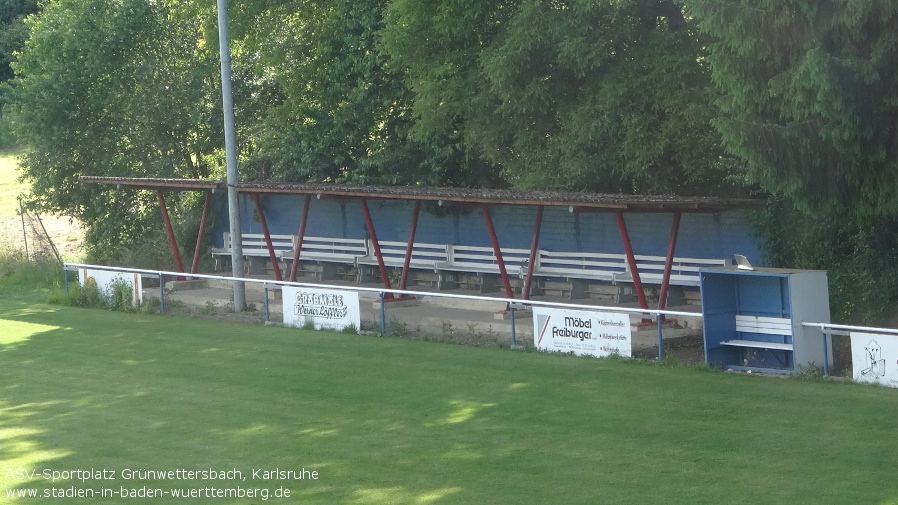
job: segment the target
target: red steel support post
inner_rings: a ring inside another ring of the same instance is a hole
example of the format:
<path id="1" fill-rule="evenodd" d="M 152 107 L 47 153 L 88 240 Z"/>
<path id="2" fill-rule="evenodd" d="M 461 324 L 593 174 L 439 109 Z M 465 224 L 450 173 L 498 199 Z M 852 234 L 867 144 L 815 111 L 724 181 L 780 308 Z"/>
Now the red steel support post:
<path id="1" fill-rule="evenodd" d="M 160 207 L 164 223 L 172 249 L 178 272 L 184 272 L 184 269 L 181 258 L 167 209 L 164 197 L 161 190 L 157 190 L 156 192 Z"/>
<path id="2" fill-rule="evenodd" d="M 502 255 L 500 246 L 489 211 L 489 207 L 486 203 L 481 205 L 483 215 L 488 229 L 494 252 L 507 297 L 509 299 L 514 297 Z"/>
<path id="3" fill-rule="evenodd" d="M 258 193 L 253 193 L 252 196 L 256 210 L 258 219 L 260 223 L 266 243 L 274 273 L 276 280 L 281 281 L 282 277 L 278 260 L 273 247 L 269 231 L 264 215 L 259 195 Z"/>
<path id="4" fill-rule="evenodd" d="M 674 212 L 671 229 L 663 276 L 660 291 L 658 309 L 663 310 L 666 306 L 666 301 L 676 246 L 681 215 L 681 212 Z"/>
<path id="5" fill-rule="evenodd" d="M 207 190 L 205 197 L 203 212 L 199 228 L 193 260 L 191 268 L 191 274 L 196 273 L 200 254 L 202 246 L 202 238 L 205 232 L 205 229 L 210 207 L 212 192 Z"/>
<path id="6" fill-rule="evenodd" d="M 374 226 L 367 203 L 366 199 L 360 197 L 360 202 L 368 231 L 371 238 L 373 249 L 378 262 L 379 269 L 384 285 L 387 289 L 391 289 L 390 281 L 386 269 L 381 250 L 380 249 Z M 393 297 L 392 293 L 387 293 L 385 297 L 387 299 L 392 299 Z"/>
<path id="7" fill-rule="evenodd" d="M 408 274 L 410 269 L 410 262 L 412 257 L 418 219 L 420 214 L 421 202 L 420 200 L 416 200 L 414 206 L 412 220 L 410 225 L 410 229 L 403 266 L 400 280 L 399 289 L 406 290 Z"/>
<path id="8" fill-rule="evenodd" d="M 529 299 L 532 278 L 537 258 L 542 218 L 543 218 L 544 206 L 541 205 L 537 207 L 533 236 L 531 244 L 529 262 L 525 281 L 522 294 L 522 298 L 526 300 Z"/>
<path id="9" fill-rule="evenodd" d="M 307 224 L 308 217 L 312 195 L 308 194 L 305 199 L 302 213 L 300 226 L 298 232 L 297 240 L 294 251 L 292 265 L 289 280 L 295 283 L 298 270 L 300 256 Z"/>
<path id="10" fill-rule="evenodd" d="M 623 214 L 621 211 L 617 211 L 616 214 L 617 223 L 624 247 L 628 263 L 633 280 L 634 288 L 642 310 L 648 308 L 639 273 Z"/>

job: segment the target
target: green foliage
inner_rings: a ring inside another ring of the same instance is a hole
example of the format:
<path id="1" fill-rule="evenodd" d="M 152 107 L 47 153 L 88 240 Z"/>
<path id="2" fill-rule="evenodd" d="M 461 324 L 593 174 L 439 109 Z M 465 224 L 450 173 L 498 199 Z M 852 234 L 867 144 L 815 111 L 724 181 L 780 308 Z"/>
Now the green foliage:
<path id="1" fill-rule="evenodd" d="M 383 23 L 382 14 L 386 0 L 341 0 L 325 4 L 310 4 L 297 11 L 293 2 L 273 2 L 266 8 L 251 13 L 258 20 L 242 42 L 245 50 L 265 54 L 256 72 L 268 75 L 280 100 L 274 103 L 265 120 L 265 134 L 260 137 L 258 154 L 247 162 L 252 172 L 249 176 L 305 181 L 332 181 L 356 184 L 444 184 L 465 186 L 478 183 L 490 183 L 496 176 L 495 170 L 476 174 L 464 158 L 455 138 L 435 137 L 424 142 L 409 136 L 414 118 L 410 109 L 412 96 L 403 79 L 403 71 L 375 46 Z M 273 17 L 285 17 L 305 29 L 288 34 L 283 33 L 282 24 L 266 25 L 263 21 Z"/>
<path id="2" fill-rule="evenodd" d="M 23 252 L 0 249 L 0 296 L 31 296 L 35 294 L 60 289 L 63 279 L 61 266 L 54 258 L 38 257 L 26 258 Z"/>
<path id="3" fill-rule="evenodd" d="M 862 226 L 850 216 L 834 215 L 812 217 L 794 209 L 788 200 L 772 200 L 764 212 L 758 214 L 755 228 L 763 234 L 764 240 L 760 241 L 767 264 L 797 268 L 828 270 L 831 316 L 833 321 L 846 324 L 878 325 L 888 323 L 893 309 L 898 303 L 898 218 L 879 218 L 872 225 Z"/>
<path id="4" fill-rule="evenodd" d="M 87 239 L 93 248 L 113 251 L 159 225 L 157 205 L 152 192 L 118 191 L 109 187 L 79 183 L 79 175 L 178 177 L 207 177 L 217 174 L 212 165 L 222 137 L 221 131 L 217 44 L 204 38 L 211 11 L 192 2 L 147 2 L 143 0 L 75 0 L 49 3 L 41 13 L 27 19 L 32 34 L 14 67 L 17 73 L 12 101 L 4 111 L 20 141 L 30 148 L 23 160 L 23 173 L 33 192 L 31 205 L 40 210 L 76 216 L 87 228 Z M 172 194 L 168 205 L 176 207 L 180 194 Z"/>
<path id="5" fill-rule="evenodd" d="M 748 163 L 748 177 L 772 193 L 789 198 L 800 209 L 809 213 L 851 216 L 871 224 L 871 218 L 898 216 L 898 91 L 894 77 L 898 71 L 898 2 L 883 0 L 856 2 L 849 0 L 687 0 L 687 5 L 700 21 L 699 28 L 714 39 L 708 57 L 719 92 L 720 116 L 715 123 L 728 150 Z"/>
<path id="6" fill-rule="evenodd" d="M 14 53 L 21 50 L 28 36 L 28 28 L 24 21 L 26 16 L 38 11 L 38 0 L 0 0 L 0 85 L 13 78 L 13 72 L 10 64 L 15 58 Z M 0 109 L 3 104 L 2 97 L 0 97 Z"/>
<path id="7" fill-rule="evenodd" d="M 90 308 L 99 308 L 105 306 L 105 300 L 97 285 L 93 283 L 89 283 L 82 286 L 77 284 L 76 284 L 73 289 L 70 288 L 71 299 L 76 306 Z"/>
<path id="8" fill-rule="evenodd" d="M 460 134 L 469 156 L 480 156 L 502 168 L 504 176 L 516 187 L 578 189 L 620 192 L 732 193 L 741 186 L 741 164 L 721 156 L 718 134 L 711 128 L 713 91 L 702 48 L 689 19 L 671 1 L 613 2 L 602 1 L 558 2 L 442 0 L 435 5 L 406 0 L 389 3 L 381 47 L 407 72 L 409 85 L 414 91 L 415 136 L 423 139 Z"/>
<path id="9" fill-rule="evenodd" d="M 106 303 L 108 310 L 119 311 L 130 311 L 134 309 L 133 299 L 134 293 L 132 285 L 120 278 L 116 278 L 107 288 L 108 290 Z"/>
<path id="10" fill-rule="evenodd" d="M 92 308 L 100 308 L 120 312 L 134 312 L 141 308 L 134 305 L 132 285 L 121 278 L 113 280 L 107 288 L 107 293 L 102 292 L 96 283 L 90 282 L 81 285 L 76 281 L 70 281 L 67 294 L 60 290 L 52 293 L 48 299 L 49 303 L 75 307 Z M 158 298 L 142 310 L 146 312 L 153 312 L 160 306 Z"/>

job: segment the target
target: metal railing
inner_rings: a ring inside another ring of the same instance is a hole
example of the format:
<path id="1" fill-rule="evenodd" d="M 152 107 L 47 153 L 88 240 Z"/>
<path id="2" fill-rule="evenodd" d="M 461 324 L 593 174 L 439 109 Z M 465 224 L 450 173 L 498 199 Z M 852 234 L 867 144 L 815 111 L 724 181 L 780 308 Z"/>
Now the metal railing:
<path id="1" fill-rule="evenodd" d="M 898 336 L 898 329 L 894 329 L 877 327 L 859 326 L 828 323 L 802 322 L 802 327 L 819 328 L 822 334 L 824 357 L 828 356 L 827 336 L 836 335 L 850 335 L 851 332 L 862 332 L 880 334 L 886 334 Z M 829 359 L 824 359 L 823 369 L 824 375 L 830 375 L 829 370 Z"/>
<path id="2" fill-rule="evenodd" d="M 63 272 L 65 289 L 68 293 L 68 272 L 80 269 L 89 269 L 133 274 L 159 279 L 160 312 L 165 312 L 165 278 L 208 280 L 261 284 L 264 292 L 265 320 L 269 321 L 268 289 L 286 286 L 337 290 L 376 294 L 380 301 L 380 333 L 386 335 L 387 295 L 414 297 L 422 296 L 504 303 L 508 306 L 511 330 L 511 345 L 517 347 L 515 312 L 530 307 L 561 308 L 560 309 L 634 314 L 651 317 L 657 326 L 658 338 L 658 359 L 663 360 L 663 321 L 666 316 L 695 317 L 702 317 L 701 313 L 681 311 L 604 306 L 494 297 L 448 293 L 338 285 L 316 283 L 296 282 L 215 275 L 144 269 L 75 263 L 63 263 Z"/>

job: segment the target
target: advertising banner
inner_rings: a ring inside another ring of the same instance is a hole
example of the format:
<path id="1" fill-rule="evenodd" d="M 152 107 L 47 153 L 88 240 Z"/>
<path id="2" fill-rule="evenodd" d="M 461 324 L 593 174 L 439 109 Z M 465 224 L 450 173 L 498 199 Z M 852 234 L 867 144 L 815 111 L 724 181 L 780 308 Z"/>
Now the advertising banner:
<path id="1" fill-rule="evenodd" d="M 629 315 L 620 313 L 594 312 L 533 307 L 534 335 L 534 344 L 539 350 L 602 357 L 616 354 L 630 358 L 632 337 Z"/>
<path id="2" fill-rule="evenodd" d="M 858 382 L 877 383 L 889 387 L 898 388 L 898 336 L 894 335 L 854 332 L 850 333 L 854 381 Z"/>
<path id="3" fill-rule="evenodd" d="M 316 289 L 285 286 L 282 291 L 283 297 L 283 308 L 284 326 L 303 327 L 311 323 L 315 329 L 326 329 L 341 330 L 349 326 L 360 328 L 360 309 L 358 293 L 350 291 Z"/>
<path id="4" fill-rule="evenodd" d="M 82 287 L 89 283 L 95 285 L 103 296 L 108 298 L 111 293 L 113 284 L 118 281 L 129 285 L 132 292 L 132 304 L 136 307 L 143 301 L 142 278 L 138 274 L 81 268 L 79 271 L 79 282 Z"/>

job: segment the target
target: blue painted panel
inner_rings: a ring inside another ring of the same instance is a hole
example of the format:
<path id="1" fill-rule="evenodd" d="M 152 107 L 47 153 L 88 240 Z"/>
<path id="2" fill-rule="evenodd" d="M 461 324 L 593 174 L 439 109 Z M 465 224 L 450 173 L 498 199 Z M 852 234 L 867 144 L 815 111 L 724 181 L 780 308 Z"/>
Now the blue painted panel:
<path id="1" fill-rule="evenodd" d="M 773 317 L 785 317 L 789 315 L 788 299 L 784 297 L 784 285 L 786 281 L 785 277 L 776 276 L 744 275 L 737 277 L 738 301 L 739 313 L 744 314 Z"/>
<path id="2" fill-rule="evenodd" d="M 717 214 L 683 214 L 675 254 L 680 257 L 709 258 L 731 258 L 734 253 L 745 254 L 754 264 L 760 264 L 760 255 L 751 235 L 746 211 L 730 211 Z M 565 207 L 546 207 L 538 246 L 544 250 L 620 253 L 624 251 L 614 213 L 572 213 Z M 426 243 L 442 243 L 489 246 L 491 242 L 480 206 L 436 210 L 434 203 L 425 203 L 419 218 L 416 241 Z M 363 238 L 367 236 L 361 205 L 357 200 L 340 201 L 312 199 L 307 227 L 307 235 Z M 672 215 L 663 213 L 627 213 L 625 219 L 635 254 L 663 256 L 667 251 Z M 529 248 L 532 241 L 536 207 L 497 205 L 489 208 L 500 244 L 504 247 Z M 378 238 L 382 240 L 407 241 L 414 202 L 375 200 L 368 200 Z M 262 198 L 265 216 L 272 234 L 297 234 L 304 200 L 303 195 L 267 195 Z M 248 233 L 262 233 L 250 196 L 241 195 L 241 218 L 244 231 Z M 222 246 L 222 233 L 228 230 L 227 206 L 223 204 L 213 234 L 215 246 Z"/>

